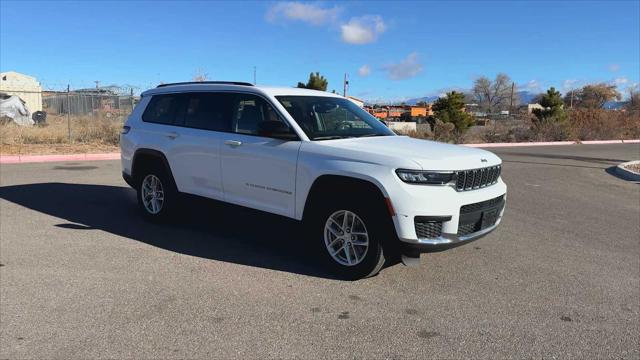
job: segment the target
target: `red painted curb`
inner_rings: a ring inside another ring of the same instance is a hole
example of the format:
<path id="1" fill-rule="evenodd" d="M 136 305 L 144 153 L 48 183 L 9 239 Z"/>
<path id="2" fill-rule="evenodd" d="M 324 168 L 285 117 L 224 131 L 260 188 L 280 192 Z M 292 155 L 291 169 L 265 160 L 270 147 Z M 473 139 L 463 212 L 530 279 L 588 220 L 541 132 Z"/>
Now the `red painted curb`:
<path id="1" fill-rule="evenodd" d="M 0 164 L 32 163 L 34 163 L 68 161 L 84 161 L 107 160 L 116 160 L 120 159 L 120 153 L 104 153 L 100 154 L 71 154 L 49 155 L 0 155 Z"/>

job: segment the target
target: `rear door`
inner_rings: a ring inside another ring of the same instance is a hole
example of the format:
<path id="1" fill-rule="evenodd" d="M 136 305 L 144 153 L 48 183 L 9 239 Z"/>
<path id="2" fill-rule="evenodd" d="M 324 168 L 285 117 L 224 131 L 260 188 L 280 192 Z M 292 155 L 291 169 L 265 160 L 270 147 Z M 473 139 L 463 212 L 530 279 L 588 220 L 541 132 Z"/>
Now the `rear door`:
<path id="1" fill-rule="evenodd" d="M 232 115 L 233 95 L 219 92 L 192 92 L 183 94 L 183 114 L 180 118 L 180 129 L 167 153 L 178 187 L 180 191 L 216 199 L 223 200 L 220 149 L 221 142 L 225 135 L 225 131 L 229 131 Z"/>
<path id="2" fill-rule="evenodd" d="M 260 130 L 260 122 L 280 121 L 287 125 L 265 98 L 251 94 L 237 94 L 235 98 L 230 132 L 224 135 L 220 150 L 222 165 L 222 180 L 226 201 L 233 203 L 290 217 L 295 217 L 295 182 L 298 151 L 302 142 L 298 140 L 285 140 L 264 136 Z"/>

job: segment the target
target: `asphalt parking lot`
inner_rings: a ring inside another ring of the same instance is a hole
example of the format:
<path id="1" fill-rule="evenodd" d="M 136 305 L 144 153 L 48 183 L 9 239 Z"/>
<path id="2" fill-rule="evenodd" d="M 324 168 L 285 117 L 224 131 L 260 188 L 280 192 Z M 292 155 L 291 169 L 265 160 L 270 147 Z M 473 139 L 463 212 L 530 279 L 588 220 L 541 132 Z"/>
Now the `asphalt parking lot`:
<path id="1" fill-rule="evenodd" d="M 640 144 L 624 145 L 583 145 L 494 149 L 504 160 L 503 178 L 509 186 L 507 209 L 499 230 L 480 240 L 442 253 L 425 254 L 419 267 L 392 266 L 373 278 L 352 282 L 333 280 L 317 267 L 312 256 L 296 245 L 305 238 L 296 223 L 274 216 L 196 201 L 177 224 L 163 226 L 146 223 L 137 214 L 134 192 L 121 181 L 119 161 L 1 165 L 0 179 L 0 358 L 427 358 L 556 358 L 639 358 L 640 347 L 640 185 L 614 177 L 608 168 L 621 162 L 640 158 Z"/>

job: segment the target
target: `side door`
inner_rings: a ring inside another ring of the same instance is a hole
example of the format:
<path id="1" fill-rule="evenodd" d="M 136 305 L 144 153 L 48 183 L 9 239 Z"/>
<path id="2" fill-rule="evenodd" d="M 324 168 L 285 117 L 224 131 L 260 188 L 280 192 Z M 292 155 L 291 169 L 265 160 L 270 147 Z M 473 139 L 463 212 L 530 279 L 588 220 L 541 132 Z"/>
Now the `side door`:
<path id="1" fill-rule="evenodd" d="M 288 125 L 269 103 L 266 99 L 256 95 L 238 93 L 235 99 L 230 132 L 226 134 L 220 148 L 222 164 L 222 178 L 225 200 L 229 202 L 290 217 L 295 217 L 295 183 L 298 152 L 302 142 L 296 137 L 289 139 L 271 137 L 264 130 L 267 124 L 273 125 L 280 121 L 286 129 Z M 289 129 L 293 135 L 293 130 Z"/>
<path id="2" fill-rule="evenodd" d="M 179 191 L 199 195 L 223 201 L 220 148 L 224 133 L 230 129 L 233 95 L 216 92 L 192 92 L 183 94 L 183 113 L 178 124 L 180 129 L 167 154 Z"/>

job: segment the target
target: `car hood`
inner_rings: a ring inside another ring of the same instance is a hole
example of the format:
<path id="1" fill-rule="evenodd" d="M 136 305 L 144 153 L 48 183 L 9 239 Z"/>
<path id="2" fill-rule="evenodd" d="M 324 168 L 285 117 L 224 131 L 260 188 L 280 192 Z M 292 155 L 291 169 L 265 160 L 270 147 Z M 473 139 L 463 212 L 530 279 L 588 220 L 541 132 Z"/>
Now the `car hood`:
<path id="1" fill-rule="evenodd" d="M 349 151 L 354 155 L 359 152 L 359 157 L 367 160 L 378 159 L 400 158 L 404 160 L 412 160 L 424 170 L 461 170 L 479 168 L 501 164 L 501 159 L 493 153 L 480 149 L 412 138 L 405 136 L 384 136 L 380 137 L 354 138 L 320 141 L 316 143 L 325 146 Z"/>

